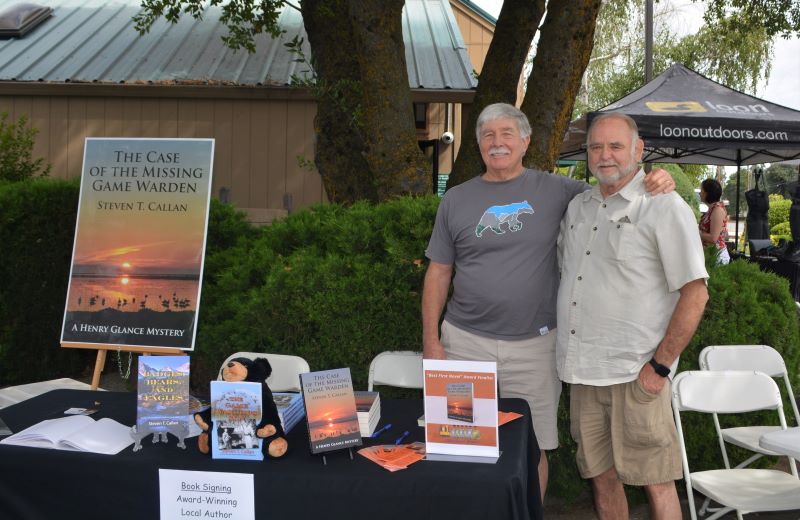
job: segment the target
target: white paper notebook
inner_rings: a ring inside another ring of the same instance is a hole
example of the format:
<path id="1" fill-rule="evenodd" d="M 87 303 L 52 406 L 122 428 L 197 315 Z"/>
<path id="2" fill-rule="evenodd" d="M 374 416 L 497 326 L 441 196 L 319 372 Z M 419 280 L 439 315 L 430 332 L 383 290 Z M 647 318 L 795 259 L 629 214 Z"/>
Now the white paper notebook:
<path id="1" fill-rule="evenodd" d="M 5 444 L 54 449 L 90 452 L 104 454 L 115 454 L 134 443 L 130 433 L 131 427 L 121 424 L 111 419 L 105 418 L 96 421 L 90 417 L 82 415 L 75 415 L 56 419 L 45 420 L 0 441 L 0 443 Z"/>

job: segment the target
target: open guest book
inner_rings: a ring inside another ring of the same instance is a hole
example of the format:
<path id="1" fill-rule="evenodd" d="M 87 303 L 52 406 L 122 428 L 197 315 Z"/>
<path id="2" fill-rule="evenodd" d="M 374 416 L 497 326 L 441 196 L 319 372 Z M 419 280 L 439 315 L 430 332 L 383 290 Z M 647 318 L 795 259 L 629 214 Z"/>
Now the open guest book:
<path id="1" fill-rule="evenodd" d="M 105 418 L 96 421 L 90 417 L 83 415 L 74 415 L 56 419 L 45 420 L 0 441 L 3 444 L 97 453 L 111 455 L 116 454 L 132 444 L 131 427 L 123 425 L 111 419 Z"/>

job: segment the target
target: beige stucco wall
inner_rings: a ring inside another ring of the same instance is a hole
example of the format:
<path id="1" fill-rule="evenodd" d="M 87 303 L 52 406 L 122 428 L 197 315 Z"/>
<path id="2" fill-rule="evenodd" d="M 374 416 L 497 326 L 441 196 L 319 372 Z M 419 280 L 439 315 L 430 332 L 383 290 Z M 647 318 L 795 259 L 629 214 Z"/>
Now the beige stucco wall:
<path id="1" fill-rule="evenodd" d="M 7 112 L 15 119 L 25 115 L 39 132 L 33 154 L 52 164 L 51 176 L 65 178 L 78 177 L 81 172 L 85 137 L 199 137 L 216 139 L 212 193 L 218 197 L 222 188 L 228 189 L 230 202 L 241 208 L 262 208 L 285 209 L 285 196 L 290 196 L 292 209 L 296 209 L 326 200 L 320 177 L 316 172 L 298 164 L 298 156 L 313 160 L 315 102 L 307 100 L 275 100 L 62 96 L 53 95 L 17 96 L 0 95 L 0 112 Z"/>

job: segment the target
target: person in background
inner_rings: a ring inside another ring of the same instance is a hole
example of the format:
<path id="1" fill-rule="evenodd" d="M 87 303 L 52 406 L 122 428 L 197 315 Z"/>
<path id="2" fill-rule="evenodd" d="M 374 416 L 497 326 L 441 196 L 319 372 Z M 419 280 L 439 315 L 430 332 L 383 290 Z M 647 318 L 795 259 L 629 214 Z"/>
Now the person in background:
<path id="1" fill-rule="evenodd" d="M 718 264 L 724 265 L 729 263 L 730 257 L 726 246 L 728 215 L 723 203 L 720 201 L 722 193 L 722 188 L 719 182 L 714 179 L 706 179 L 701 184 L 700 198 L 708 207 L 707 212 L 703 214 L 700 220 L 699 225 L 700 238 L 704 247 L 714 244 L 718 249 Z"/>

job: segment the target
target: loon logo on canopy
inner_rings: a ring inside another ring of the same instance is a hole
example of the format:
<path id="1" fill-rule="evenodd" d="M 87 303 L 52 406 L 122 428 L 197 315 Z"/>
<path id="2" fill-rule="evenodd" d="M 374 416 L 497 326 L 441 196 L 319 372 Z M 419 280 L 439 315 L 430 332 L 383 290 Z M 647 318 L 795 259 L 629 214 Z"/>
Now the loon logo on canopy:
<path id="1" fill-rule="evenodd" d="M 648 108 L 655 112 L 669 112 L 676 113 L 699 112 L 707 112 L 706 108 L 702 106 L 699 102 L 693 101 L 664 101 L 662 102 L 652 101 L 645 103 Z"/>

